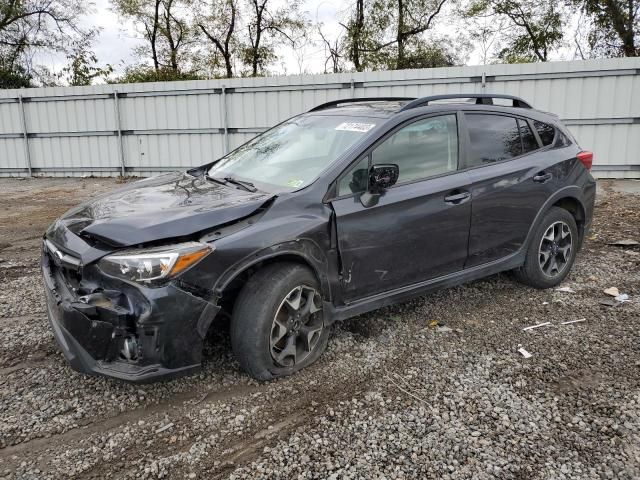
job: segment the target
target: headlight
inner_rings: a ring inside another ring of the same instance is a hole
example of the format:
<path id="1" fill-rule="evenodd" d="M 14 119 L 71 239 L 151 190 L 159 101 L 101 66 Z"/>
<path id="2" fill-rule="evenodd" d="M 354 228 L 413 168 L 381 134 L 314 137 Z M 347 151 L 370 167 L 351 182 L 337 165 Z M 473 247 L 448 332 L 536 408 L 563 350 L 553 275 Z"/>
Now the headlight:
<path id="1" fill-rule="evenodd" d="M 111 276 L 139 282 L 148 282 L 156 280 L 171 278 L 187 270 L 213 251 L 213 246 L 196 242 L 189 242 L 170 246 L 145 249 L 123 251 L 116 254 L 108 255 L 99 261 L 98 266 L 103 272 Z"/>

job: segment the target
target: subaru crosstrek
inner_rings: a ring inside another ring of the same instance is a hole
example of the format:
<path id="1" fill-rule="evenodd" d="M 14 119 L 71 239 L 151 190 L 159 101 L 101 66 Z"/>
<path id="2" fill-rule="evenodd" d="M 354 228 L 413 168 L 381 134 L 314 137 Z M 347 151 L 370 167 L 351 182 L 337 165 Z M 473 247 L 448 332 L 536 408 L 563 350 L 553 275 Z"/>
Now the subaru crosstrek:
<path id="1" fill-rule="evenodd" d="M 59 346 L 74 369 L 139 382 L 192 372 L 201 366 L 203 342 L 215 319 L 229 315 L 232 349 L 244 371 L 261 380 L 288 375 L 314 362 L 326 348 L 331 323 L 438 289 L 511 269 L 523 283 L 538 288 L 554 287 L 567 276 L 591 224 L 596 184 L 590 172 L 593 154 L 582 150 L 556 116 L 535 110 L 522 99 L 506 95 L 470 94 L 427 97 L 419 99 L 385 98 L 352 99 L 329 102 L 279 124 L 216 161 L 185 172 L 166 174 L 132 183 L 70 210 L 48 228 L 43 240 L 42 268 L 50 322 Z"/>

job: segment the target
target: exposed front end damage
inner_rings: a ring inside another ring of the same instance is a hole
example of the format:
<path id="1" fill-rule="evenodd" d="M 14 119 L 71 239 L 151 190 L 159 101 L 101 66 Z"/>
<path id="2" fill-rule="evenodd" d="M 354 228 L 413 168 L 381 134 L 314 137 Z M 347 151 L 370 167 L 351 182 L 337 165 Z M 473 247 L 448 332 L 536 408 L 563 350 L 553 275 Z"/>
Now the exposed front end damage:
<path id="1" fill-rule="evenodd" d="M 89 374 L 109 376 L 133 382 L 148 382 L 160 377 L 171 377 L 191 372 L 200 367 L 203 341 L 209 325 L 219 310 L 215 304 L 180 287 L 176 281 L 155 287 L 133 284 L 103 275 L 95 263 L 84 266 L 79 258 L 68 252 L 62 252 L 51 240 L 45 240 L 42 251 L 42 268 L 48 314 L 55 337 L 65 356 L 75 370 Z"/>

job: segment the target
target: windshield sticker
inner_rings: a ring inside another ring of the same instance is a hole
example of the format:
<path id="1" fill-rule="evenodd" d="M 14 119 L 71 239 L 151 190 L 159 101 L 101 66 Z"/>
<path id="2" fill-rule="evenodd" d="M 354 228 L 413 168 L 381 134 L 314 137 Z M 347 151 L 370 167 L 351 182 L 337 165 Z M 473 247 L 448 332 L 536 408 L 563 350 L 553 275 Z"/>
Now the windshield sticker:
<path id="1" fill-rule="evenodd" d="M 297 188 L 303 185 L 304 184 L 304 180 L 298 179 L 291 179 L 287 181 L 287 186 L 294 187 L 292 188 Z"/>
<path id="2" fill-rule="evenodd" d="M 362 132 L 363 133 L 368 131 L 375 127 L 375 124 L 366 123 L 344 122 L 335 127 L 335 130 L 344 131 Z"/>

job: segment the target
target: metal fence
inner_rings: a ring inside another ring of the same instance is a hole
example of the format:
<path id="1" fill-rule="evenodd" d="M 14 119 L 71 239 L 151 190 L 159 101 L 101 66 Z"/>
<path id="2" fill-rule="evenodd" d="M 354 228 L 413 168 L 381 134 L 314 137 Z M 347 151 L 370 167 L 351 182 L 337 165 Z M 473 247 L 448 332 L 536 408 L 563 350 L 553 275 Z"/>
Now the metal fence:
<path id="1" fill-rule="evenodd" d="M 493 65 L 398 71 L 235 79 L 78 87 L 61 87 L 0 91 L 0 176 L 44 175 L 48 176 L 113 175 L 146 175 L 198 165 L 219 157 L 272 125 L 321 103 L 336 99 L 364 96 L 421 96 L 444 93 L 506 93 L 521 96 L 538 108 L 558 114 L 570 128 L 582 146 L 595 152 L 594 173 L 601 177 L 640 178 L 640 58 L 615 59 L 511 65 Z"/>

